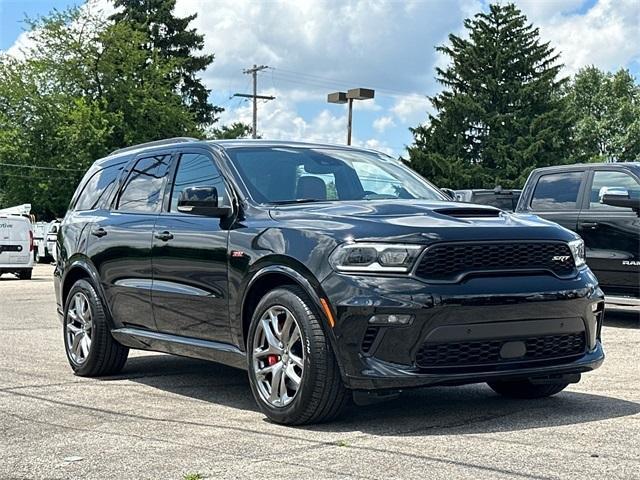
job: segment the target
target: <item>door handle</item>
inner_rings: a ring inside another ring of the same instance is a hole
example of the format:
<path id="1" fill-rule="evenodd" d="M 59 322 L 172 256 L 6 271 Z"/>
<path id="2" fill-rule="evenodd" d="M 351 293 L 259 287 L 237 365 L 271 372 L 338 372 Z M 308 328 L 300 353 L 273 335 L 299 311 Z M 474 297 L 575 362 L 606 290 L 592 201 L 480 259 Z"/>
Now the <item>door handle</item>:
<path id="1" fill-rule="evenodd" d="M 174 237 L 172 233 L 168 231 L 163 231 L 163 232 L 155 234 L 155 238 L 156 238 L 162 241 L 168 241 L 174 238 Z"/>
<path id="2" fill-rule="evenodd" d="M 592 229 L 590 230 L 596 229 L 599 225 L 599 223 L 597 222 L 580 222 L 580 227 L 584 229 Z"/>
<path id="3" fill-rule="evenodd" d="M 107 231 L 103 228 L 101 227 L 99 227 L 91 230 L 91 234 L 99 238 L 104 236 L 107 235 Z"/>

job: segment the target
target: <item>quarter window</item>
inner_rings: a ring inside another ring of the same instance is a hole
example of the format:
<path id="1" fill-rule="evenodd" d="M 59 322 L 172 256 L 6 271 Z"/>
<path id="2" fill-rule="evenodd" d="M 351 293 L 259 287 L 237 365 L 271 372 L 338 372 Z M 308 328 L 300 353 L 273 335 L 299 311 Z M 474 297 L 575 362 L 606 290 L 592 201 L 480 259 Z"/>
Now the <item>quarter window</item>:
<path id="1" fill-rule="evenodd" d="M 617 171 L 595 171 L 590 194 L 590 209 L 600 209 L 600 208 L 629 210 L 622 207 L 616 207 L 600 203 L 600 199 L 599 194 L 602 187 L 615 187 L 627 189 L 631 198 L 640 198 L 640 183 L 629 174 Z"/>
<path id="2" fill-rule="evenodd" d="M 95 173 L 85 185 L 81 193 L 75 206 L 76 211 L 92 210 L 97 208 L 105 203 L 101 201 L 110 196 L 110 192 L 124 165 L 124 163 L 121 164 L 111 165 Z"/>
<path id="3" fill-rule="evenodd" d="M 572 210 L 577 208 L 577 200 L 580 187 L 583 176 L 583 172 L 566 172 L 553 174 L 549 174 L 541 176 L 536 186 L 531 203 L 532 209 L 536 211 L 551 210 Z"/>
<path id="4" fill-rule="evenodd" d="M 177 206 L 180 194 L 183 190 L 189 187 L 216 187 L 218 194 L 218 200 L 220 205 L 226 204 L 225 186 L 223 178 L 214 163 L 212 158 L 205 154 L 186 153 L 181 155 L 178 166 L 172 191 L 170 209 L 171 212 L 178 212 Z"/>
<path id="5" fill-rule="evenodd" d="M 120 196 L 118 204 L 118 210 L 151 213 L 156 213 L 161 210 L 162 198 L 167 179 L 168 169 L 169 155 L 158 155 L 158 156 L 142 158 L 138 160 L 129 174 L 125 185 Z"/>

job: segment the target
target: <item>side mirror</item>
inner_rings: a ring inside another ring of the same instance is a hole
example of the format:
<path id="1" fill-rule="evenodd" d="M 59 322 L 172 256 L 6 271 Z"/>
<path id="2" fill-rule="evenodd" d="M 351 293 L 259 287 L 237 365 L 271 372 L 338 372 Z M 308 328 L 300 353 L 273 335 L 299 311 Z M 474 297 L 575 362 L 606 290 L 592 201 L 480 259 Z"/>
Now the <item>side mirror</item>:
<path id="1" fill-rule="evenodd" d="M 627 189 L 619 187 L 602 187 L 599 192 L 600 203 L 612 206 L 630 208 L 634 210 L 640 216 L 640 199 L 636 198 L 631 198 Z"/>
<path id="2" fill-rule="evenodd" d="M 181 191 L 178 200 L 177 208 L 179 212 L 213 217 L 224 218 L 228 216 L 231 212 L 231 207 L 227 206 L 219 206 L 219 202 L 217 188 L 212 186 L 200 186 L 196 187 L 188 187 Z"/>
<path id="3" fill-rule="evenodd" d="M 622 187 L 605 187 L 600 187 L 599 193 L 599 197 L 600 203 L 606 203 L 603 201 L 605 195 L 618 197 L 623 198 L 629 198 L 628 190 Z"/>
<path id="4" fill-rule="evenodd" d="M 447 188 L 440 188 L 441 192 L 443 193 L 452 200 L 456 201 L 456 194 L 454 190 Z"/>

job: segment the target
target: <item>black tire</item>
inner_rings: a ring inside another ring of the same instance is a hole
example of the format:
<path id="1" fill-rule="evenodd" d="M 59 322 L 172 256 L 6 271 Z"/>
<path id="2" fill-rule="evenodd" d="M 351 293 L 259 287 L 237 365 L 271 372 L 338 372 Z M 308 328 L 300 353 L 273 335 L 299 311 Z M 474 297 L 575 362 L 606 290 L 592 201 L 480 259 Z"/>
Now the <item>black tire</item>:
<path id="1" fill-rule="evenodd" d="M 18 277 L 19 279 L 24 280 L 30 280 L 32 277 L 32 269 L 24 269 L 20 271 L 19 270 Z"/>
<path id="2" fill-rule="evenodd" d="M 111 334 L 104 306 L 93 285 L 85 279 L 80 279 L 72 287 L 66 299 L 64 311 L 63 337 L 67 358 L 71 367 L 76 375 L 90 377 L 113 375 L 119 373 L 125 365 L 128 355 L 129 349 L 116 341 Z M 73 359 L 67 339 L 67 326 L 69 322 L 69 312 L 72 301 L 78 292 L 82 292 L 88 300 L 91 316 L 92 325 L 91 330 L 91 344 L 85 360 L 80 363 Z"/>
<path id="3" fill-rule="evenodd" d="M 570 384 L 566 383 L 538 384 L 533 384 L 528 379 L 514 381 L 506 381 L 488 382 L 489 387 L 499 394 L 506 397 L 518 399 L 533 399 L 549 397 L 558 393 L 565 389 Z"/>
<path id="4" fill-rule="evenodd" d="M 298 286 L 283 286 L 267 293 L 261 300 L 253 312 L 252 319 L 247 338 L 247 352 L 249 379 L 253 395 L 262 412 L 273 422 L 288 425 L 297 425 L 326 422 L 338 416 L 347 404 L 351 396 L 343 384 L 339 368 L 331 345 L 320 323 L 320 317 L 306 293 Z M 255 333 L 261 318 L 273 306 L 283 306 L 293 314 L 300 329 L 300 336 L 304 350 L 304 369 L 298 390 L 289 404 L 284 406 L 274 406 L 261 396 L 254 370 L 254 351 L 253 344 Z"/>

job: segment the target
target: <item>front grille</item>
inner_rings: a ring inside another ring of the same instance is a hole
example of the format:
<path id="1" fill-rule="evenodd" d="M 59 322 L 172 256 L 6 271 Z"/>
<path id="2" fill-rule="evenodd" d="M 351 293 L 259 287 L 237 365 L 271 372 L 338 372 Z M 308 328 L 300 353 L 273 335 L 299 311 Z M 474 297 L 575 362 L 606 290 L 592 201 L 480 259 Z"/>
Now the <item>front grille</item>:
<path id="1" fill-rule="evenodd" d="M 575 272 L 575 264 L 568 245 L 564 243 L 534 242 L 515 243 L 507 242 L 487 242 L 485 243 L 458 243 L 434 245 L 426 250 L 416 270 L 416 275 L 427 280 L 447 282 L 459 281 L 464 275 L 480 272 L 485 273 L 511 271 L 549 271 L 561 277 L 570 275 Z"/>
<path id="2" fill-rule="evenodd" d="M 467 342 L 435 343 L 424 343 L 416 355 L 416 366 L 423 368 L 473 366 L 491 365 L 553 359 L 579 355 L 584 354 L 586 345 L 585 336 L 583 332 L 579 333 L 551 335 L 525 338 L 513 338 Z M 502 358 L 501 353 L 502 347 L 508 342 L 523 342 L 526 349 L 523 356 L 515 358 Z"/>

